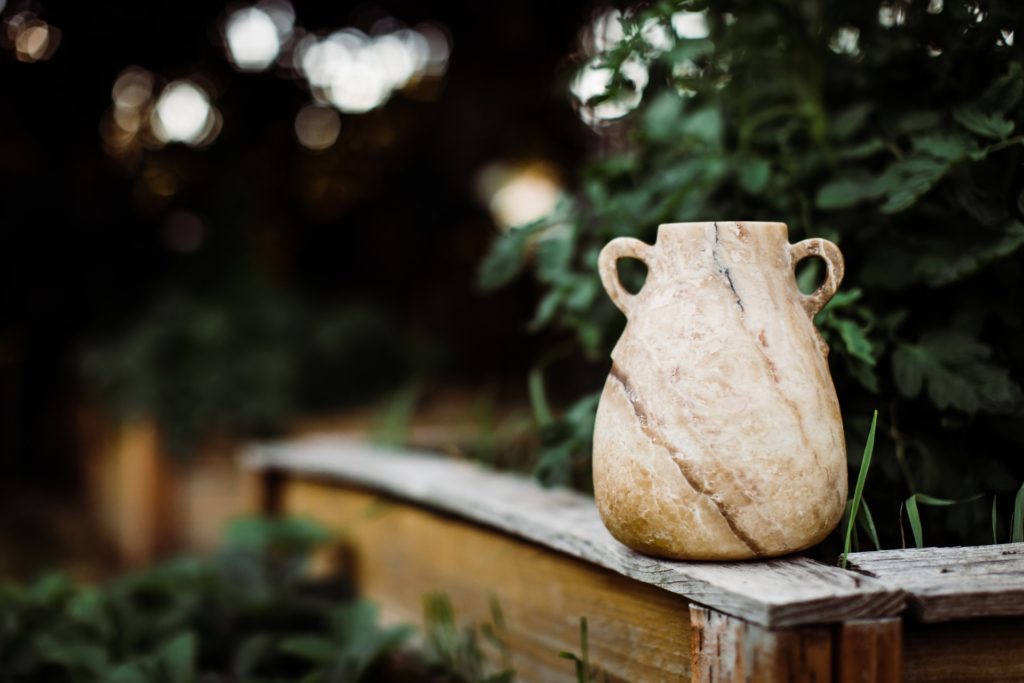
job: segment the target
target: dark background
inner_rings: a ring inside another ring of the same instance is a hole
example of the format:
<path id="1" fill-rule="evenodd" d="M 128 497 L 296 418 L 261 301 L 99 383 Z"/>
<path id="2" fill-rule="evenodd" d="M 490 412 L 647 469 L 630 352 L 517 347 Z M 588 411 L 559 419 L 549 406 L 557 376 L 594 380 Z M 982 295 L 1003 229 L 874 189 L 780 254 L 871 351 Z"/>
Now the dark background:
<path id="1" fill-rule="evenodd" d="M 313 300 L 370 302 L 429 332 L 443 351 L 440 374 L 451 381 L 492 377 L 518 382 L 542 341 L 523 333 L 533 305 L 528 283 L 487 297 L 474 291 L 475 270 L 496 229 L 473 189 L 476 173 L 489 162 L 545 159 L 564 170 L 567 182 L 592 139 L 571 108 L 566 87 L 580 30 L 592 10 L 590 2 L 447 3 L 398 1 L 383 5 L 295 2 L 297 24 L 313 31 L 367 26 L 386 14 L 410 25 L 430 19 L 448 27 L 454 43 L 449 66 L 432 99 L 415 99 L 398 92 L 386 106 L 363 115 L 342 115 L 341 137 L 328 151 L 313 154 L 300 146 L 293 131 L 294 114 L 312 98 L 302 82 L 271 71 L 249 75 L 232 70 L 217 32 L 229 6 L 214 2 L 28 3 L 10 0 L 0 18 L 28 9 L 62 32 L 60 45 L 48 62 L 18 63 L 10 46 L 0 51 L 0 472 L 6 507 L 35 506 L 27 490 L 51 497 L 76 494 L 74 411 L 84 398 L 75 364 L 80 345 L 109 333 L 144 313 L 163 290 L 183 284 L 201 288 L 247 272 Z M 103 150 L 99 127 L 117 75 L 128 65 L 139 65 L 169 80 L 204 74 L 223 117 L 223 131 L 207 150 L 175 145 L 144 153 L 133 163 L 118 162 Z M 205 226 L 203 245 L 194 253 L 177 253 L 166 243 L 165 221 L 180 209 L 196 214 Z M 175 192 L 163 197 L 151 189 L 151 177 L 171 177 Z"/>

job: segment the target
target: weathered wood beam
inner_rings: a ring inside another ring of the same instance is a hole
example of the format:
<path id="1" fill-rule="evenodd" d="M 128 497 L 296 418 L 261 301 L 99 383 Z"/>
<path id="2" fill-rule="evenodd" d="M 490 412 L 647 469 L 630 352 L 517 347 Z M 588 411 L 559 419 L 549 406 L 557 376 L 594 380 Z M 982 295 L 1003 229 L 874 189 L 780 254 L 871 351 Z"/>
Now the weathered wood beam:
<path id="1" fill-rule="evenodd" d="M 849 567 L 907 593 L 912 614 L 918 620 L 928 623 L 983 617 L 1017 616 L 1024 617 L 1024 543 L 968 547 L 905 549 L 855 553 L 849 555 Z"/>
<path id="2" fill-rule="evenodd" d="M 543 489 L 527 478 L 487 470 L 470 463 L 430 455 L 389 451 L 359 442 L 331 437 L 316 437 L 252 448 L 246 460 L 249 467 L 270 470 L 281 469 L 294 476 L 317 477 L 361 487 L 451 514 L 511 534 L 754 623 L 773 628 L 813 623 L 835 623 L 853 619 L 891 616 L 903 610 L 903 593 L 867 577 L 797 556 L 751 563 L 691 563 L 666 561 L 640 555 L 615 541 L 603 526 L 591 498 L 563 489 Z"/>

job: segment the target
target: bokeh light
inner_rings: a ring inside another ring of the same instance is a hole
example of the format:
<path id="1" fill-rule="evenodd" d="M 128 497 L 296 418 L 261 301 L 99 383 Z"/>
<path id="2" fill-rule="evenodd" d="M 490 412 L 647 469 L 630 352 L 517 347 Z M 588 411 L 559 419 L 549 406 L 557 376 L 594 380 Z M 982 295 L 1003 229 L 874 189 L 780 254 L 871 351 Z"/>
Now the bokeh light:
<path id="1" fill-rule="evenodd" d="M 710 29 L 705 12 L 698 12 L 682 11 L 673 14 L 671 18 L 671 24 L 675 33 L 679 38 L 688 39 L 702 39 L 707 38 L 710 34 Z"/>
<path id="2" fill-rule="evenodd" d="M 498 227 L 503 230 L 535 221 L 551 213 L 564 193 L 558 170 L 548 162 L 540 161 L 514 165 L 498 162 L 488 165 L 478 174 L 477 181 L 478 194 L 487 205 Z"/>
<path id="3" fill-rule="evenodd" d="M 838 54 L 844 54 L 852 56 L 856 56 L 860 54 L 859 45 L 860 30 L 852 26 L 842 26 L 833 34 L 829 42 L 829 46 L 832 51 Z"/>
<path id="4" fill-rule="evenodd" d="M 294 127 L 296 135 L 300 143 L 309 150 L 320 151 L 328 148 L 334 144 L 338 137 L 341 126 L 340 117 L 335 109 L 315 104 L 310 104 L 303 107 L 296 116 Z"/>
<path id="5" fill-rule="evenodd" d="M 37 17 L 33 12 L 23 11 L 6 18 L 3 23 L 7 41 L 14 49 L 15 56 L 18 61 L 29 63 L 48 60 L 54 55 L 60 43 L 61 37 L 60 30 Z"/>
<path id="6" fill-rule="evenodd" d="M 294 11 L 291 5 L 285 2 L 266 2 L 255 6 L 239 9 L 231 13 L 224 24 L 223 33 L 230 61 L 241 71 L 262 71 L 268 68 L 277 58 L 285 41 L 290 37 L 294 24 Z"/>
<path id="7" fill-rule="evenodd" d="M 446 68 L 450 52 L 450 43 L 445 30 L 434 24 L 424 24 L 418 29 L 398 28 L 371 36 L 354 28 L 341 29 L 321 38 L 308 34 L 296 45 L 294 61 L 307 81 L 315 99 L 321 103 L 330 104 L 343 113 L 358 114 L 378 108 L 389 100 L 393 93 L 403 89 L 427 76 L 441 76 Z M 393 27 L 396 23 L 392 21 L 380 25 Z"/>
<path id="8" fill-rule="evenodd" d="M 143 68 L 135 66 L 129 66 L 122 71 L 117 78 L 112 89 L 112 98 L 116 107 L 123 109 L 136 109 L 146 106 L 152 98 L 155 80 L 153 74 Z"/>
<path id="9" fill-rule="evenodd" d="M 612 81 L 612 70 L 604 66 L 600 58 L 595 58 L 583 65 L 570 85 L 570 91 L 577 101 L 580 116 L 588 125 L 599 126 L 622 118 L 634 110 L 640 103 L 643 91 L 649 79 L 648 71 L 646 65 L 636 59 L 622 65 L 622 74 L 630 79 L 634 87 L 592 105 L 591 100 L 607 91 Z"/>
<path id="10" fill-rule="evenodd" d="M 153 131 L 157 138 L 165 142 L 180 142 L 191 145 L 198 145 L 208 142 L 217 134 L 218 116 L 206 91 L 196 83 L 186 80 L 180 80 L 168 84 L 159 97 L 154 108 L 151 123 Z"/>

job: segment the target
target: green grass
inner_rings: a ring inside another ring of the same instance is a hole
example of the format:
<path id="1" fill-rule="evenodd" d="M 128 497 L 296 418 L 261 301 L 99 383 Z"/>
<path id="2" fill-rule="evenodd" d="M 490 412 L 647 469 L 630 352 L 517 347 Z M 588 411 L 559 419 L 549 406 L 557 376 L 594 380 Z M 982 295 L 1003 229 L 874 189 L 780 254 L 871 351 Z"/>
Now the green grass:
<path id="1" fill-rule="evenodd" d="M 1016 493 L 1014 508 L 1011 519 L 1011 542 L 1024 542 L 1024 483 Z"/>
<path id="2" fill-rule="evenodd" d="M 905 510 L 914 540 L 915 547 L 920 548 L 924 546 L 923 532 L 918 504 L 936 507 L 945 507 L 973 502 L 982 498 L 984 494 L 979 494 L 963 499 L 956 500 L 939 498 L 921 493 L 916 493 L 908 497 L 901 506 L 901 510 Z M 902 533 L 902 512 L 901 514 L 901 535 Z"/>
<path id="3" fill-rule="evenodd" d="M 844 547 L 840 563 L 843 568 L 847 568 L 847 558 L 850 551 L 855 524 L 861 509 L 865 484 L 871 463 L 875 440 L 878 413 L 875 409 L 873 416 L 858 475 L 850 505 L 845 534 Z M 874 543 L 879 547 L 878 540 L 873 521 L 865 503 L 864 507 L 866 520 Z"/>

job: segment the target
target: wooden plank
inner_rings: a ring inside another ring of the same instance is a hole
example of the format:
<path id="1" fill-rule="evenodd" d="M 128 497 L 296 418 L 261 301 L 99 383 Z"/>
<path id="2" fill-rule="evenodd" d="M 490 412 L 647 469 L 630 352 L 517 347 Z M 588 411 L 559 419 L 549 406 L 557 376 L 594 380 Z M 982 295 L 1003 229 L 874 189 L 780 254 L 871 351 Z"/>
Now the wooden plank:
<path id="1" fill-rule="evenodd" d="M 903 680 L 902 667 L 902 621 L 896 617 L 876 620 L 859 620 L 846 622 L 838 626 L 835 640 L 836 656 L 836 683 L 898 683 Z"/>
<path id="2" fill-rule="evenodd" d="M 938 622 L 979 617 L 1024 616 L 1024 543 L 971 547 L 910 549 L 856 553 L 849 555 L 849 567 L 908 593 L 911 611 L 916 618 L 924 622 Z"/>
<path id="3" fill-rule="evenodd" d="M 1024 618 L 1001 618 L 931 624 L 907 624 L 904 633 L 904 674 L 906 683 L 1004 683 L 1024 681 Z"/>
<path id="4" fill-rule="evenodd" d="M 430 455 L 390 451 L 362 443 L 334 437 L 316 437 L 254 447 L 244 460 L 250 467 L 331 479 L 382 492 L 410 502 L 447 512 L 528 540 L 758 624 L 774 628 L 801 624 L 839 622 L 852 619 L 891 616 L 903 610 L 903 593 L 864 576 L 797 556 L 749 563 L 692 563 L 665 561 L 640 555 L 615 541 L 604 527 L 591 498 L 563 489 L 544 489 L 528 478 L 490 471 L 466 462 Z"/>
<path id="5" fill-rule="evenodd" d="M 750 683 L 772 683 L 786 681 L 825 683 L 833 680 L 832 647 L 832 631 L 827 625 L 773 630 L 694 604 L 690 609 L 691 621 L 692 683 L 714 683 L 724 681 L 744 681 Z"/>
<path id="6" fill-rule="evenodd" d="M 573 681 L 573 663 L 559 657 L 559 651 L 580 652 L 579 619 L 588 617 L 590 658 L 605 679 L 624 682 L 689 680 L 689 603 L 683 598 L 536 545 L 453 517 L 364 491 L 319 481 L 287 479 L 280 486 L 281 513 L 310 516 L 338 531 L 347 543 L 339 555 L 362 593 L 379 604 L 386 620 L 420 624 L 422 599 L 432 591 L 449 595 L 461 623 L 478 625 L 490 621 L 490 598 L 497 599 L 508 627 L 507 641 L 519 682 Z"/>

